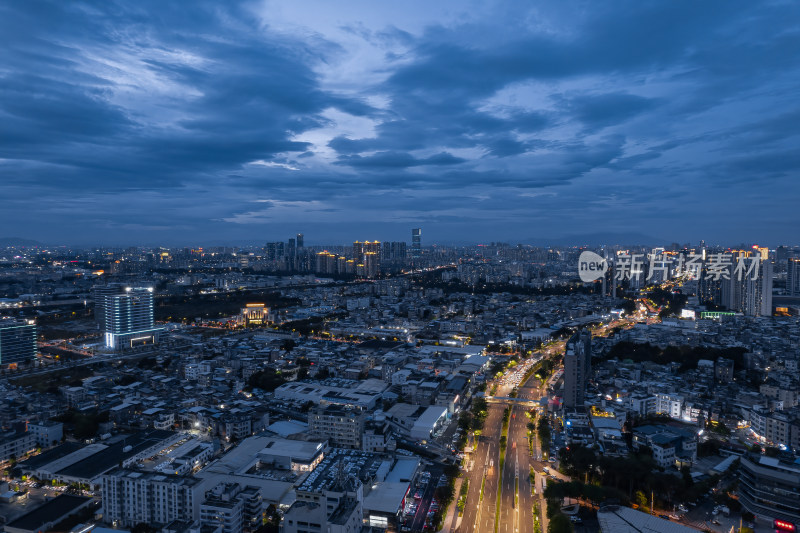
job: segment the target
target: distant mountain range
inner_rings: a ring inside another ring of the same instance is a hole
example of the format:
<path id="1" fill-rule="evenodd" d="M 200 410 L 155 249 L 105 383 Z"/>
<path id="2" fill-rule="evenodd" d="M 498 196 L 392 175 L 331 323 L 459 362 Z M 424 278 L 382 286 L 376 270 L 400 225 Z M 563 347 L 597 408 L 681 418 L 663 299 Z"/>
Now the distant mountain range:
<path id="1" fill-rule="evenodd" d="M 614 233 L 610 232 L 573 235 L 568 235 L 557 237 L 533 237 L 526 239 L 508 241 L 514 244 L 518 243 L 541 247 L 554 246 L 588 246 L 619 245 L 624 246 L 645 245 L 652 246 L 667 245 L 675 241 L 635 232 L 627 232 Z M 42 247 L 47 245 L 35 240 L 13 237 L 0 238 L 0 248 L 7 247 Z M 251 240 L 233 240 L 226 242 L 218 240 L 214 240 L 203 244 L 203 246 L 213 246 L 244 247 L 262 244 Z M 475 244 L 474 241 L 450 241 L 441 244 L 467 246 Z M 97 243 L 80 245 L 73 243 L 73 247 L 91 247 L 101 245 Z M 102 243 L 107 246 L 125 247 L 129 245 Z M 163 242 L 151 246 L 165 245 Z"/>
<path id="2" fill-rule="evenodd" d="M 44 246 L 43 243 L 30 239 L 19 238 L 13 237 L 8 237 L 6 238 L 0 238 L 0 247 L 37 247 Z"/>
<path id="3" fill-rule="evenodd" d="M 634 232 L 626 233 L 597 233 L 578 235 L 572 235 L 548 238 L 547 237 L 537 238 L 532 238 L 522 241 L 524 244 L 528 244 L 536 246 L 584 246 L 619 245 L 624 246 L 643 245 L 656 246 L 669 244 L 674 241 Z"/>

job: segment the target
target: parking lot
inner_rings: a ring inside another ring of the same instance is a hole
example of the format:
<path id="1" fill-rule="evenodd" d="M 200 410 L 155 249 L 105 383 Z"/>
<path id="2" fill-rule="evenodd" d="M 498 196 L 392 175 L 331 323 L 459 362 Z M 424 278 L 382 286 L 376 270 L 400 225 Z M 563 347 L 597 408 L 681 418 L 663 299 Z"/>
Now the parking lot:
<path id="1" fill-rule="evenodd" d="M 407 497 L 401 520 L 400 530 L 405 532 L 412 531 L 431 531 L 433 524 L 433 519 L 440 508 L 440 504 L 434 497 L 435 488 L 447 479 L 443 478 L 442 468 L 437 466 L 431 466 L 419 473 Z"/>

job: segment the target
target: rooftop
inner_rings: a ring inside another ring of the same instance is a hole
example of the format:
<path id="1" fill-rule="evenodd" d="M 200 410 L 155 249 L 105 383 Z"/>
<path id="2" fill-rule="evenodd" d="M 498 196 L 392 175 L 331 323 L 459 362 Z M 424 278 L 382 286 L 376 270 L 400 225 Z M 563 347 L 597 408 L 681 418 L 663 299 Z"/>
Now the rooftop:
<path id="1" fill-rule="evenodd" d="M 42 531 L 71 514 L 80 508 L 89 504 L 92 500 L 91 498 L 72 495 L 59 495 L 59 496 L 30 511 L 18 518 L 7 524 L 6 527 L 21 530 L 34 531 Z"/>
<path id="2" fill-rule="evenodd" d="M 384 461 L 379 455 L 355 450 L 333 449 L 304 481 L 297 489 L 301 491 L 316 492 L 329 489 L 335 486 L 340 476 L 346 479 L 356 478 L 362 482 L 371 480 L 375 477 Z"/>
<path id="3" fill-rule="evenodd" d="M 695 529 L 626 507 L 616 506 L 608 506 L 600 509 L 597 514 L 601 533 L 695 533 Z"/>

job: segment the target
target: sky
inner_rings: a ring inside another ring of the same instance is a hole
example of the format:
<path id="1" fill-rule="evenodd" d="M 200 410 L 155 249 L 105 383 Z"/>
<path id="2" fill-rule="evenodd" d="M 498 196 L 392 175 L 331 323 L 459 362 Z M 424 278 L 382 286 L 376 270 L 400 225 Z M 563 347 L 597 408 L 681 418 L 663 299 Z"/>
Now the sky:
<path id="1" fill-rule="evenodd" d="M 50 244 L 202 244 L 276 241 L 304 232 L 307 244 L 334 244 L 366 239 L 410 241 L 410 228 L 421 227 L 424 243 L 505 241 L 514 243 L 602 234 L 640 234 L 671 242 L 795 244 L 800 226 L 800 2 L 740 1 L 415 1 L 117 1 L 7 0 L 0 4 L 0 201 L 3 224 L 0 236 L 35 239 Z"/>

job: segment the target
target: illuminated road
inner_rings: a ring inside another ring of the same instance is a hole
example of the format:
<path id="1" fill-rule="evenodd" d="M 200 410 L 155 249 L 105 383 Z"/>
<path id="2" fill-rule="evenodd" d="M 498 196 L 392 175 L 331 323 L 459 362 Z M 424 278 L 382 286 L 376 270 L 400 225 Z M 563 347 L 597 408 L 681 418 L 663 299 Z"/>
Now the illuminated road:
<path id="1" fill-rule="evenodd" d="M 500 404 L 493 404 L 488 406 L 488 414 L 485 420 L 483 433 L 480 437 L 476 437 L 477 446 L 470 456 L 475 465 L 471 471 L 465 474 L 465 478 L 469 480 L 469 490 L 459 531 L 463 532 L 474 531 L 494 531 L 494 523 L 497 495 L 497 487 L 499 475 L 499 439 L 501 434 L 502 418 L 504 406 Z M 483 496 L 481 499 L 481 491 L 483 485 Z"/>
<path id="2" fill-rule="evenodd" d="M 541 459 L 549 450 L 542 450 L 535 437 L 532 456 L 528 444 L 528 423 L 532 420 L 525 415 L 531 404 L 521 404 L 501 398 L 511 395 L 513 389 L 517 387 L 517 400 L 539 400 L 547 394 L 547 389 L 557 380 L 552 378 L 544 385 L 534 376 L 523 382 L 522 378 L 529 368 L 544 358 L 549 358 L 563 353 L 565 341 L 557 341 L 544 346 L 515 368 L 505 373 L 497 382 L 498 386 L 494 398 L 488 398 L 488 414 L 480 437 L 476 437 L 476 449 L 469 455 L 467 464 L 473 466 L 463 476 L 469 480 L 469 488 L 463 516 L 458 531 L 463 532 L 495 532 L 495 516 L 497 516 L 497 531 L 501 533 L 534 533 L 533 502 L 539 499 L 543 532 L 547 530 L 547 521 L 544 515 L 545 507 L 541 489 L 546 478 L 543 474 L 543 467 L 555 466 Z M 500 481 L 500 445 L 503 411 L 507 406 L 511 408 L 506 446 Z M 628 328 L 633 326 L 635 320 L 619 319 L 593 329 L 593 336 L 606 336 L 616 328 Z M 532 495 L 530 476 L 531 466 L 535 472 L 536 495 Z M 552 468 L 550 475 L 563 480 L 569 480 Z"/>

